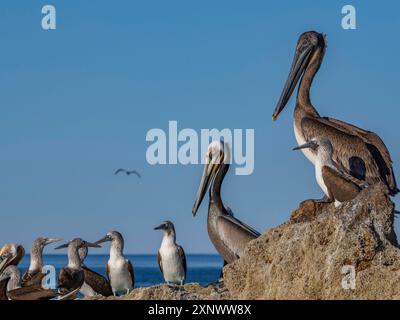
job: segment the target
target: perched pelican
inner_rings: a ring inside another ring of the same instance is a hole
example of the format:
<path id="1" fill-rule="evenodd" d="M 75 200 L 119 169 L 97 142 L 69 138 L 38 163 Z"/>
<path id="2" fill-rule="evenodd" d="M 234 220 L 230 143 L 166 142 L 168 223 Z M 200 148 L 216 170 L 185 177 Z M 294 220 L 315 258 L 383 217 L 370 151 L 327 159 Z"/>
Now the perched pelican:
<path id="1" fill-rule="evenodd" d="M 341 170 L 360 180 L 365 181 L 370 184 L 382 181 L 387 185 L 391 195 L 397 194 L 398 190 L 392 166 L 392 161 L 388 150 L 378 135 L 333 118 L 321 117 L 312 104 L 310 98 L 310 90 L 312 82 L 322 62 L 326 47 L 325 35 L 312 31 L 301 34 L 297 44 L 294 60 L 286 83 L 272 117 L 274 121 L 287 104 L 298 82 L 300 81 L 294 114 L 294 131 L 298 145 L 302 145 L 319 136 L 329 139 L 333 147 L 333 159 Z M 311 148 L 301 150 L 312 163 L 316 162 L 317 151 Z"/>
<path id="2" fill-rule="evenodd" d="M 86 266 L 84 262 L 88 254 L 88 247 L 82 247 L 78 249 L 79 257 L 81 261 L 84 274 L 84 282 L 79 291 L 84 297 L 91 297 L 101 295 L 106 297 L 114 295 L 113 294 L 110 283 L 107 279 L 98 273 L 91 269 Z"/>
<path id="3" fill-rule="evenodd" d="M 329 202 L 333 202 L 334 200 L 336 206 L 342 204 L 340 203 L 354 199 L 358 195 L 363 186 L 358 183 L 359 181 L 352 176 L 340 170 L 339 168 L 332 158 L 333 152 L 333 148 L 331 142 L 325 138 L 315 138 L 309 142 L 293 149 L 298 150 L 309 148 L 316 151 L 317 153 L 315 161 L 315 171 L 317 183 L 323 191 L 327 197 Z"/>
<path id="4" fill-rule="evenodd" d="M 83 247 L 100 247 L 99 245 L 88 242 L 79 238 L 75 238 L 67 243 L 56 248 L 56 250 L 64 248 L 68 248 L 68 265 L 62 269 L 59 273 L 58 282 L 58 286 L 59 290 L 62 294 L 66 294 L 71 292 L 79 288 L 81 288 L 85 280 L 84 275 L 84 271 L 82 267 L 82 262 L 79 256 L 78 250 Z"/>
<path id="5" fill-rule="evenodd" d="M 129 294 L 133 290 L 134 286 L 134 272 L 133 267 L 131 261 L 126 258 L 123 253 L 124 245 L 124 240 L 122 234 L 116 231 L 111 231 L 103 238 L 94 243 L 98 244 L 106 242 L 111 242 L 110 253 L 110 257 L 106 265 L 106 272 L 109 280 L 111 284 L 113 295 L 123 294 Z"/>
<path id="6" fill-rule="evenodd" d="M 22 287 L 22 280 L 21 273 L 17 266 L 13 265 L 9 265 L 0 276 L 0 300 L 49 300 L 54 298 L 58 296 L 58 292 L 56 290 L 46 289 L 41 286 L 41 284 L 37 284 L 25 287 Z"/>
<path id="7" fill-rule="evenodd" d="M 187 270 L 186 259 L 185 253 L 182 247 L 176 243 L 176 234 L 175 229 L 173 223 L 169 221 L 166 221 L 161 223 L 158 227 L 154 228 L 156 230 L 163 230 L 164 232 L 163 239 L 160 248 L 158 252 L 158 261 L 159 267 L 162 273 L 167 284 L 178 284 L 183 285 L 185 281 L 186 277 Z"/>
<path id="8" fill-rule="evenodd" d="M 50 244 L 60 241 L 62 239 L 56 238 L 38 237 L 34 242 L 31 249 L 30 261 L 30 265 L 28 269 L 24 274 L 22 278 L 22 286 L 29 286 L 35 284 L 41 284 L 42 280 L 45 275 L 42 271 L 43 269 L 43 251 L 44 247 Z"/>
<path id="9" fill-rule="evenodd" d="M 211 240 L 216 249 L 224 259 L 226 263 L 231 263 L 241 256 L 248 242 L 260 236 L 258 232 L 233 216 L 232 212 L 227 210 L 222 201 L 220 192 L 222 183 L 229 169 L 231 153 L 229 145 L 221 141 L 214 141 L 209 145 L 206 157 L 206 163 L 195 202 L 192 212 L 195 216 L 208 188 L 210 187 L 210 196 L 208 214 L 208 233 Z"/>
<path id="10" fill-rule="evenodd" d="M 4 245 L 0 250 L 0 276 L 2 273 L 8 266 L 13 265 L 15 266 L 19 264 L 19 263 L 25 255 L 25 251 L 22 245 L 18 245 L 11 243 Z"/>

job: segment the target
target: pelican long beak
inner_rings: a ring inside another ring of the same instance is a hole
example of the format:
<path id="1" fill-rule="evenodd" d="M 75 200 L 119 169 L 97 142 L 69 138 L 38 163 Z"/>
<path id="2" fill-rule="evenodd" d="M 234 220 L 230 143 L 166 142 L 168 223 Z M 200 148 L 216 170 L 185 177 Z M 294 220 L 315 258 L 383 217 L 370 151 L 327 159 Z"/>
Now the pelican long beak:
<path id="1" fill-rule="evenodd" d="M 298 150 L 310 148 L 312 149 L 316 149 L 318 146 L 318 145 L 315 141 L 311 141 L 309 142 L 308 142 L 304 144 L 297 147 L 293 148 L 293 150 Z"/>
<path id="2" fill-rule="evenodd" d="M 284 109 L 288 102 L 301 76 L 308 64 L 310 56 L 312 52 L 313 46 L 310 45 L 304 49 L 299 53 L 296 53 L 287 79 L 279 100 L 272 116 L 272 120 L 275 121 L 283 109 Z"/>
<path id="3" fill-rule="evenodd" d="M 204 169 L 199 187 L 196 197 L 194 205 L 192 211 L 193 216 L 196 216 L 198 210 L 211 183 L 217 172 L 219 167 L 221 164 L 221 158 L 220 161 L 216 162 L 212 160 L 209 163 L 205 164 Z"/>
<path id="4" fill-rule="evenodd" d="M 98 244 L 110 241 L 112 241 L 112 240 L 107 234 L 106 236 L 99 240 L 93 243 L 97 245 Z"/>
<path id="5" fill-rule="evenodd" d="M 46 238 L 45 245 L 47 245 L 58 242 L 62 240 L 61 238 Z"/>

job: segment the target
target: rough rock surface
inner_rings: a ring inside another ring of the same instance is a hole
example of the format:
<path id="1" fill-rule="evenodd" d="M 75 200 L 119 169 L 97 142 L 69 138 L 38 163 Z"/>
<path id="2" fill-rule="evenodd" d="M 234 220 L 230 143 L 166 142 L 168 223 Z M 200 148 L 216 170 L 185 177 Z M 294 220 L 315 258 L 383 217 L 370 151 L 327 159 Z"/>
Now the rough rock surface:
<path id="1" fill-rule="evenodd" d="M 362 191 L 357 198 L 337 208 L 332 204 L 322 204 L 309 201 L 303 202 L 298 209 L 293 212 L 290 220 L 286 223 L 268 231 L 248 245 L 245 256 L 224 268 L 224 281 L 232 299 L 400 299 L 400 252 L 394 231 L 394 206 L 387 195 L 387 189 L 380 184 Z M 351 275 L 355 275 L 354 290 L 352 288 Z"/>
<path id="2" fill-rule="evenodd" d="M 190 283 L 181 287 L 177 286 L 169 286 L 165 284 L 144 288 L 139 288 L 135 289 L 128 295 L 121 297 L 112 297 L 108 298 L 102 297 L 97 297 L 94 299 L 105 299 L 112 300 L 116 299 L 129 300 L 226 300 L 230 299 L 229 293 L 222 283 L 215 284 L 211 284 L 206 287 L 201 286 L 197 283 Z"/>

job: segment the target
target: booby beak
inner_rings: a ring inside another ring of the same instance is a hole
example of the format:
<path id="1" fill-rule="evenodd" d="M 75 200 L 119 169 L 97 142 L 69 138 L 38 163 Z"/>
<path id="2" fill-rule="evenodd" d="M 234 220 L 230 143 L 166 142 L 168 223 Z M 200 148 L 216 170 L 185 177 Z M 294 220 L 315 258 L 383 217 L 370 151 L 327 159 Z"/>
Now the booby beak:
<path id="1" fill-rule="evenodd" d="M 313 46 L 309 45 L 300 52 L 296 53 L 287 79 L 279 100 L 272 116 L 272 120 L 275 121 L 283 109 L 284 109 L 288 102 L 301 76 L 307 66 L 310 57 L 313 50 Z"/>
<path id="2" fill-rule="evenodd" d="M 86 242 L 84 246 L 85 247 L 100 248 L 101 248 L 101 246 L 95 243 Z"/>
<path id="3" fill-rule="evenodd" d="M 112 241 L 111 237 L 107 235 L 106 236 L 99 240 L 95 242 L 94 243 L 94 244 L 98 244 L 110 241 Z"/>
<path id="4" fill-rule="evenodd" d="M 61 249 L 68 248 L 69 243 L 68 243 L 61 245 L 55 248 L 55 250 L 60 250 Z"/>
<path id="5" fill-rule="evenodd" d="M 310 141 L 310 142 L 304 144 L 297 147 L 293 148 L 293 150 L 298 150 L 310 148 L 315 150 L 316 149 L 318 148 L 318 144 L 314 141 Z"/>
<path id="6" fill-rule="evenodd" d="M 167 226 L 165 225 L 167 224 L 163 223 L 162 224 L 154 228 L 154 230 L 165 230 Z"/>
<path id="7" fill-rule="evenodd" d="M 62 240 L 61 238 L 46 238 L 45 243 L 45 245 L 47 245 L 58 242 Z"/>
<path id="8" fill-rule="evenodd" d="M 192 211 L 193 216 L 196 216 L 198 210 L 211 183 L 224 159 L 223 153 L 220 157 L 216 158 L 212 158 L 209 162 L 205 164 L 203 172 L 198 191 L 196 197 L 194 205 Z"/>

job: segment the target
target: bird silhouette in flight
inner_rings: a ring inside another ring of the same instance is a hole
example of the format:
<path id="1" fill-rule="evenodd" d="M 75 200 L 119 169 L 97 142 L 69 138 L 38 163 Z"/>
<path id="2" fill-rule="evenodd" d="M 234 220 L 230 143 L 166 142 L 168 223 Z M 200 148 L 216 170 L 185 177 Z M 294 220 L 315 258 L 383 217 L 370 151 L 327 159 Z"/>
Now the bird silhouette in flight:
<path id="1" fill-rule="evenodd" d="M 129 176 L 129 175 L 134 174 L 139 178 L 141 178 L 141 177 L 140 173 L 134 170 L 126 170 L 122 168 L 121 168 L 117 170 L 116 170 L 114 174 L 116 175 L 120 173 L 124 173 Z"/>

